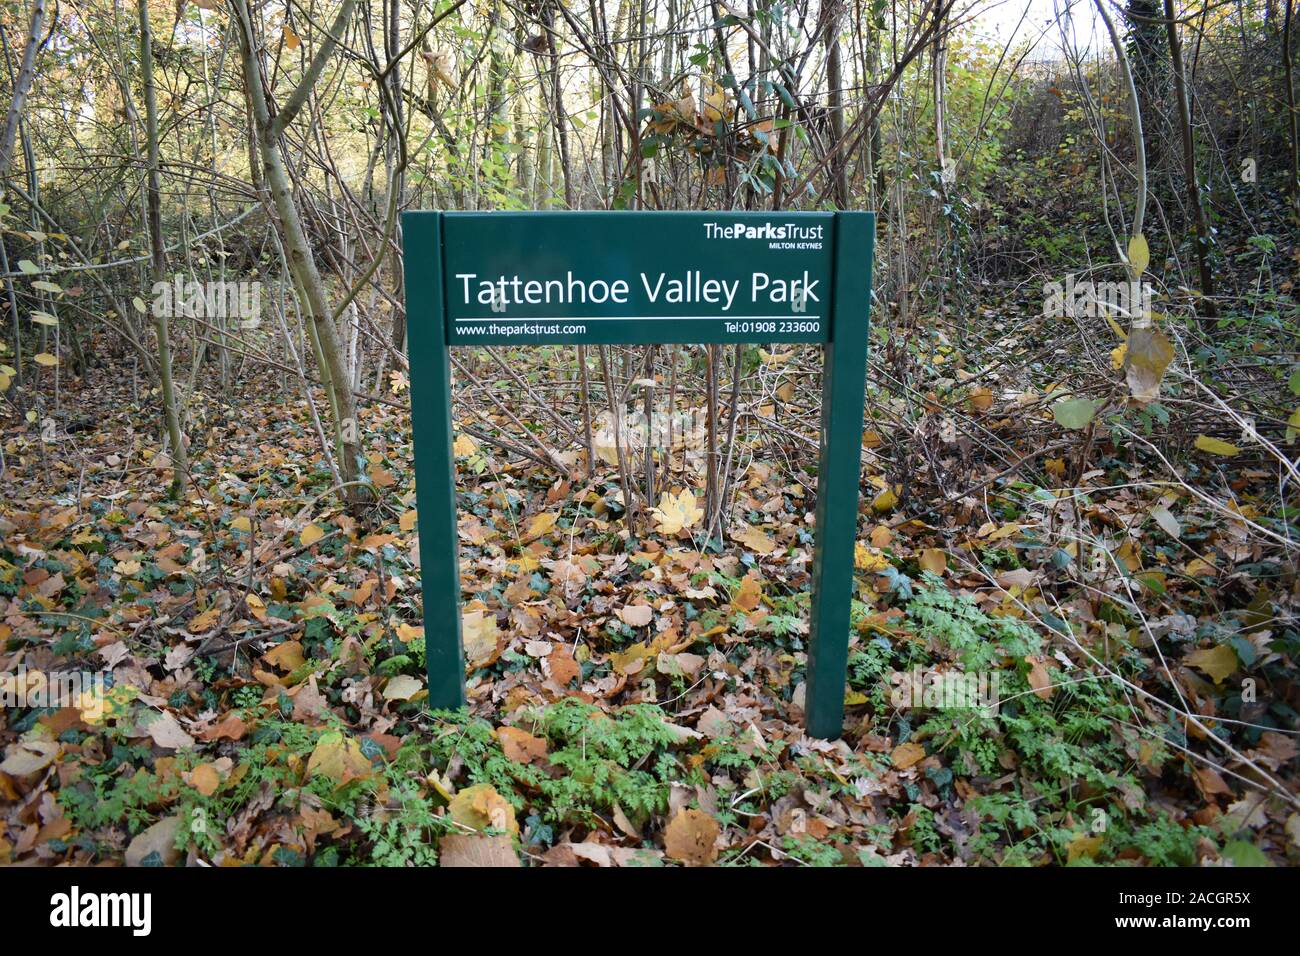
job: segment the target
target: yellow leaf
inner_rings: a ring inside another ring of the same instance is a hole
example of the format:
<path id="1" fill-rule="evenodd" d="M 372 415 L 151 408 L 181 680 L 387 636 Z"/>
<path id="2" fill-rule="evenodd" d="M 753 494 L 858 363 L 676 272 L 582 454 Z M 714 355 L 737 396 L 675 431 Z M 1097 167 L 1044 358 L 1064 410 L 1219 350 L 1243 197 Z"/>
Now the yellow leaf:
<path id="1" fill-rule="evenodd" d="M 240 515 L 233 520 L 230 525 L 231 529 L 247 533 L 251 531 L 251 521 L 246 515 Z"/>
<path id="2" fill-rule="evenodd" d="M 616 673 L 630 676 L 641 671 L 649 658 L 656 656 L 654 651 L 650 650 L 643 640 L 628 647 L 624 650 L 612 652 L 610 656 L 611 665 Z"/>
<path id="3" fill-rule="evenodd" d="M 1071 863 L 1080 858 L 1094 859 L 1101 849 L 1104 837 L 1100 835 L 1090 835 L 1080 834 L 1067 843 L 1067 863 Z"/>
<path id="4" fill-rule="evenodd" d="M 923 550 L 918 561 L 921 568 L 936 575 L 941 575 L 947 570 L 947 555 L 942 549 L 928 548 Z"/>
<path id="5" fill-rule="evenodd" d="M 525 539 L 534 539 L 546 534 L 555 528 L 559 517 L 559 513 L 544 513 L 534 516 L 525 534 Z"/>
<path id="6" fill-rule="evenodd" d="M 887 487 L 876 495 L 872 502 L 872 508 L 878 512 L 885 512 L 893 510 L 899 503 L 898 495 L 894 488 Z"/>
<path id="7" fill-rule="evenodd" d="M 282 34 L 284 43 L 287 48 L 291 50 L 296 49 L 302 41 L 289 24 L 284 24 L 282 28 Z"/>
<path id="8" fill-rule="evenodd" d="M 11 377 L 6 373 L 0 370 L 0 392 L 7 391 L 11 384 Z"/>
<path id="9" fill-rule="evenodd" d="M 1231 457 L 1239 453 L 1240 449 L 1236 446 L 1222 440 L 1202 434 L 1197 437 L 1194 444 L 1196 448 L 1207 453 L 1222 456 Z"/>
<path id="10" fill-rule="evenodd" d="M 478 446 L 470 436 L 462 432 L 455 440 L 453 447 L 453 452 L 456 457 L 466 457 L 472 455 L 478 450 Z"/>
<path id="11" fill-rule="evenodd" d="M 370 760 L 365 755 L 358 741 L 337 731 L 331 731 L 322 735 L 308 761 L 307 772 L 308 776 L 324 775 L 340 786 L 358 778 L 369 776 L 373 769 Z"/>
<path id="12" fill-rule="evenodd" d="M 455 795 L 448 806 L 448 814 L 456 823 L 478 831 L 489 829 L 502 830 L 514 835 L 520 833 L 513 806 L 489 784 L 479 784 L 462 790 Z"/>
<path id="13" fill-rule="evenodd" d="M 1217 645 L 1212 648 L 1200 649 L 1188 654 L 1186 658 L 1187 663 L 1211 677 L 1216 683 L 1220 683 L 1238 668 L 1238 660 L 1235 652 L 1228 645 Z"/>
<path id="14" fill-rule="evenodd" d="M 1285 435 L 1285 441 L 1289 443 L 1295 440 L 1297 434 L 1300 434 L 1300 407 L 1297 407 L 1290 416 L 1287 422 L 1287 429 Z M 4 386 L 0 383 L 0 391 L 3 391 Z"/>
<path id="15" fill-rule="evenodd" d="M 723 111 L 725 107 L 725 93 L 722 87 L 710 79 L 706 79 L 704 83 L 705 93 L 702 111 L 703 116 L 710 125 L 723 118 Z"/>
<path id="16" fill-rule="evenodd" d="M 188 630 L 195 634 L 204 632 L 212 628 L 217 622 L 220 613 L 220 609 L 214 606 L 192 618 L 188 625 Z"/>
<path id="17" fill-rule="evenodd" d="M 1149 326 L 1142 328 L 1134 328 L 1127 342 L 1124 363 L 1126 377 L 1132 396 L 1140 401 L 1153 401 L 1158 397 L 1160 384 L 1168 367 L 1174 356 L 1174 349 L 1168 338 L 1158 329 Z"/>
<path id="18" fill-rule="evenodd" d="M 1006 523 L 988 535 L 989 540 L 1001 540 L 1012 536 L 1020 532 L 1021 528 L 1019 524 L 1015 523 Z"/>
<path id="19" fill-rule="evenodd" d="M 981 386 L 973 389 L 969 395 L 969 402 L 973 410 L 978 411 L 986 411 L 992 406 L 994 397 L 992 392 L 988 387 Z"/>
<path id="20" fill-rule="evenodd" d="M 1147 269 L 1149 262 L 1149 249 L 1148 244 L 1143 234 L 1139 233 L 1130 237 L 1127 252 L 1128 264 L 1139 275 Z"/>
<path id="21" fill-rule="evenodd" d="M 887 558 L 876 550 L 868 547 L 859 542 L 855 546 L 855 567 L 860 570 L 873 572 L 883 570 L 890 566 Z"/>
<path id="22" fill-rule="evenodd" d="M 409 532 L 414 529 L 417 520 L 418 514 L 416 509 L 409 509 L 400 516 L 399 523 L 400 530 L 404 532 Z"/>
<path id="23" fill-rule="evenodd" d="M 776 542 L 760 528 L 748 525 L 741 533 L 732 535 L 733 539 L 740 542 L 756 553 L 766 555 L 773 553 L 776 549 Z"/>
<path id="24" fill-rule="evenodd" d="M 1110 352 L 1110 358 L 1113 369 L 1118 370 L 1123 367 L 1127 350 L 1127 343 L 1122 343 Z"/>
<path id="25" fill-rule="evenodd" d="M 57 365 L 59 361 L 57 357 L 52 354 L 43 352 L 33 355 L 34 360 L 40 365 L 50 367 Z"/>
<path id="26" fill-rule="evenodd" d="M 299 536 L 300 545 L 308 547 L 321 539 L 325 534 L 324 530 L 313 522 L 304 527 Z"/>
<path id="27" fill-rule="evenodd" d="M 471 668 L 482 667 L 489 663 L 495 656 L 499 640 L 499 630 L 495 616 L 480 610 L 462 612 L 462 628 L 465 658 Z"/>
<path id="28" fill-rule="evenodd" d="M 688 489 L 675 496 L 666 492 L 662 496 L 658 507 L 651 512 L 661 534 L 672 536 L 679 534 L 682 530 L 696 525 L 704 515 L 703 509 L 696 506 L 696 499 Z"/>

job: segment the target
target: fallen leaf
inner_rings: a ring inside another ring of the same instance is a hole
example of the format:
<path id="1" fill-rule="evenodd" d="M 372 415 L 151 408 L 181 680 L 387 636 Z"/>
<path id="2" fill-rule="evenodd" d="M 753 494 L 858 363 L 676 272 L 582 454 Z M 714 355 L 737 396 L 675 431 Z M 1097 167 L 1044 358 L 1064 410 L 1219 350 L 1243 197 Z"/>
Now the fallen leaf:
<path id="1" fill-rule="evenodd" d="M 331 731 L 322 735 L 308 760 L 307 773 L 309 777 L 320 775 L 327 777 L 340 786 L 353 780 L 369 776 L 373 769 L 370 759 L 366 757 L 358 741 L 337 731 Z"/>
<path id="2" fill-rule="evenodd" d="M 1194 443 L 1196 448 L 1207 453 L 1218 456 L 1229 457 L 1237 455 L 1240 450 L 1237 446 L 1213 437 L 1202 434 L 1196 438 Z"/>
<path id="3" fill-rule="evenodd" d="M 1196 650 L 1187 655 L 1186 660 L 1187 664 L 1210 676 L 1216 683 L 1220 683 L 1238 668 L 1237 654 L 1227 645 L 1220 644 L 1214 647 Z"/>
<path id="4" fill-rule="evenodd" d="M 697 507 L 694 495 L 688 489 L 675 496 L 666 492 L 662 496 L 658 507 L 651 512 L 660 533 L 669 536 L 675 536 L 683 530 L 695 526 L 702 518 L 704 513 L 702 508 Z"/>
<path id="5" fill-rule="evenodd" d="M 39 772 L 53 762 L 60 749 L 58 744 L 48 740 L 28 740 L 15 743 L 8 749 L 5 760 L 0 765 L 0 771 L 15 777 L 27 776 Z"/>
<path id="6" fill-rule="evenodd" d="M 721 830 L 716 820 L 703 810 L 687 808 L 679 811 L 664 832 L 664 846 L 669 857 L 691 865 L 706 865 L 714 862 L 718 853 L 716 842 Z"/>
<path id="7" fill-rule="evenodd" d="M 776 542 L 760 528 L 753 526 L 746 526 L 742 532 L 732 535 L 733 539 L 743 544 L 757 554 L 768 555 L 776 551 Z"/>
<path id="8" fill-rule="evenodd" d="M 299 535 L 300 546 L 309 547 L 321 539 L 325 535 L 325 531 L 319 526 L 314 523 L 310 523 L 303 528 Z"/>
<path id="9" fill-rule="evenodd" d="M 478 784 L 459 791 L 452 799 L 448 807 L 448 813 L 455 822 L 479 831 L 490 828 L 505 831 L 516 836 L 520 833 L 514 809 L 491 784 Z"/>
<path id="10" fill-rule="evenodd" d="M 164 818 L 146 829 L 132 839 L 124 854 L 125 866 L 136 867 L 153 864 L 165 866 L 174 866 L 181 860 L 181 851 L 174 846 L 180 832 L 181 818 L 177 815 Z"/>
<path id="11" fill-rule="evenodd" d="M 897 769 L 904 770 L 916 764 L 925 757 L 925 752 L 922 746 L 914 742 L 906 742 L 895 747 L 891 754 L 891 761 Z"/>
<path id="12" fill-rule="evenodd" d="M 617 612 L 619 618 L 626 624 L 633 627 L 643 627 L 649 625 L 653 618 L 653 609 L 650 605 L 627 605 Z"/>
<path id="13" fill-rule="evenodd" d="M 450 833 L 443 836 L 439 843 L 439 866 L 446 868 L 486 867 L 499 868 L 517 868 L 522 866 L 509 836 L 477 834 Z"/>
<path id="14" fill-rule="evenodd" d="M 1095 859 L 1102 847 L 1104 838 L 1100 835 L 1078 834 L 1067 843 L 1067 863 L 1071 863 L 1080 858 Z"/>
<path id="15" fill-rule="evenodd" d="M 194 767 L 189 773 L 187 782 L 197 790 L 203 797 L 211 797 L 219 787 L 221 782 L 219 773 L 211 763 L 203 763 Z"/>
<path id="16" fill-rule="evenodd" d="M 1036 696 L 1044 700 L 1050 699 L 1053 691 L 1051 675 L 1042 656 L 1027 656 L 1023 659 L 1031 666 L 1027 679 Z"/>
<path id="17" fill-rule="evenodd" d="M 392 700 L 409 701 L 423 689 L 423 683 L 418 679 L 410 675 L 399 674 L 391 678 L 384 686 L 383 695 L 386 700 Z"/>
<path id="18" fill-rule="evenodd" d="M 190 749 L 195 746 L 195 741 L 179 724 L 170 712 L 164 711 L 161 715 L 149 722 L 144 729 L 158 747 L 165 749 L 178 750 Z"/>
<path id="19" fill-rule="evenodd" d="M 536 760 L 544 759 L 547 755 L 548 745 L 545 738 L 537 737 L 517 727 L 504 726 L 497 729 L 497 735 L 506 756 L 510 759 L 523 764 L 529 764 Z"/>
<path id="20" fill-rule="evenodd" d="M 918 561 L 919 566 L 924 570 L 936 575 L 942 575 L 947 569 L 947 553 L 940 549 L 928 548 L 922 551 Z"/>
<path id="21" fill-rule="evenodd" d="M 483 611 L 470 611 L 462 613 L 462 629 L 465 658 L 471 669 L 485 666 L 493 660 L 497 651 L 500 633 L 496 619 L 493 615 Z"/>

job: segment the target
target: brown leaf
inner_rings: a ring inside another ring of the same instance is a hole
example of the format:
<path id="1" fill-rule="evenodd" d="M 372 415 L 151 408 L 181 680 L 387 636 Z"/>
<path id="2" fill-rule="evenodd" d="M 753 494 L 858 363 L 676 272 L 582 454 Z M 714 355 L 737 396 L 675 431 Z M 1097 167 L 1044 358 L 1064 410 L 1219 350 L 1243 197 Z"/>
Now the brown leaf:
<path id="1" fill-rule="evenodd" d="M 262 658 L 283 672 L 291 672 L 302 666 L 305 662 L 305 658 L 302 643 L 291 640 L 280 643 L 264 654 Z"/>
<path id="2" fill-rule="evenodd" d="M 482 834 L 451 833 L 443 836 L 439 844 L 439 866 L 450 868 L 480 867 L 517 868 L 523 866 L 513 848 L 510 837 L 505 835 L 490 836 Z"/>
<path id="3" fill-rule="evenodd" d="M 195 767 L 188 775 L 188 783 L 192 786 L 204 797 L 210 797 L 220 786 L 220 776 L 214 765 L 207 763 L 203 763 Z"/>
<path id="4" fill-rule="evenodd" d="M 180 750 L 194 748 L 195 740 L 183 729 L 170 712 L 164 711 L 161 715 L 147 724 L 144 729 L 158 747 L 163 749 Z"/>
<path id="5" fill-rule="evenodd" d="M 179 816 L 169 816 L 159 821 L 143 831 L 133 839 L 125 851 L 124 860 L 127 867 L 138 867 L 144 865 L 155 854 L 163 866 L 173 866 L 180 860 L 181 852 L 174 846 L 180 829 L 181 820 Z"/>
<path id="6" fill-rule="evenodd" d="M 1041 699 L 1046 700 L 1050 699 L 1053 689 L 1051 675 L 1045 664 L 1045 659 L 1041 656 L 1027 656 L 1023 659 L 1030 665 L 1030 672 L 1027 679 L 1037 696 Z"/>
<path id="7" fill-rule="evenodd" d="M 896 768 L 902 770 L 909 768 L 925 758 L 925 750 L 921 745 L 910 741 L 896 746 L 891 754 L 891 761 Z"/>
<path id="8" fill-rule="evenodd" d="M 548 745 L 545 739 L 533 735 L 519 728 L 504 726 L 497 730 L 497 736 L 507 757 L 519 763 L 528 764 L 535 760 L 545 759 L 548 751 Z"/>
<path id="9" fill-rule="evenodd" d="M 544 659 L 544 668 L 548 670 L 553 681 L 561 687 L 565 687 L 573 680 L 580 676 L 581 668 L 567 646 L 560 646 Z"/>
<path id="10" fill-rule="evenodd" d="M 742 580 L 739 587 L 734 594 L 732 603 L 737 608 L 746 612 L 755 610 L 760 604 L 762 599 L 762 591 L 759 579 L 755 572 L 751 570 Z"/>
<path id="11" fill-rule="evenodd" d="M 649 625 L 653 618 L 653 608 L 647 604 L 624 606 L 617 612 L 620 619 L 626 624 L 633 627 L 643 627 Z"/>
<path id="12" fill-rule="evenodd" d="M 241 740 L 248 731 L 248 727 L 242 719 L 232 712 L 217 724 L 210 726 L 200 733 L 199 738 L 205 741 L 212 741 L 223 738 L 235 741 Z"/>
<path id="13" fill-rule="evenodd" d="M 691 865 L 710 865 L 716 858 L 718 853 L 716 842 L 721 831 L 718 823 L 712 816 L 701 810 L 687 808 L 678 812 L 666 829 L 664 835 L 664 845 L 668 856 Z"/>

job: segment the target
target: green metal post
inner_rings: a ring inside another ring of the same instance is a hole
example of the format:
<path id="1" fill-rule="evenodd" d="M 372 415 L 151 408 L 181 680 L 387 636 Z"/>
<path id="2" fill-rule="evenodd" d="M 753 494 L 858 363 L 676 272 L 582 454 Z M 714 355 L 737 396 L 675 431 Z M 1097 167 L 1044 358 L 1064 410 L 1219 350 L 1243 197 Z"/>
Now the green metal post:
<path id="1" fill-rule="evenodd" d="M 442 240 L 443 215 L 436 212 L 408 212 L 403 214 L 404 274 L 407 302 L 421 307 L 407 315 L 408 356 L 411 360 L 410 389 L 415 460 L 421 580 L 430 708 L 455 709 L 465 704 L 465 673 L 462 647 L 452 421 L 451 375 L 446 333 Z"/>
<path id="2" fill-rule="evenodd" d="M 841 736 L 842 730 L 860 480 L 860 468 L 876 214 L 848 212 L 835 214 L 830 342 L 825 346 L 815 545 L 812 576 L 812 606 L 805 707 L 807 735 L 830 740 Z"/>

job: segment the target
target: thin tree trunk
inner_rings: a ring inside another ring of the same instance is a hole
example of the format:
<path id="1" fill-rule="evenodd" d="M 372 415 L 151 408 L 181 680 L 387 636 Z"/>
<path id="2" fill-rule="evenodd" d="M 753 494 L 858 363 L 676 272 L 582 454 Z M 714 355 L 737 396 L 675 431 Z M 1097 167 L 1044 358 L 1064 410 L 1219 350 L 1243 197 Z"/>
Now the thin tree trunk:
<path id="1" fill-rule="evenodd" d="M 150 246 L 151 274 L 153 283 L 165 282 L 166 260 L 162 228 L 159 169 L 159 136 L 155 84 L 153 72 L 152 33 L 149 19 L 148 0 L 138 0 L 140 35 L 140 57 L 145 106 L 147 169 L 146 204 Z M 154 306 L 152 310 L 158 343 L 159 369 L 166 433 L 172 448 L 173 473 L 172 494 L 177 496 L 184 490 L 188 469 L 187 453 L 181 428 L 173 378 L 167 309 Z"/>
<path id="2" fill-rule="evenodd" d="M 9 108 L 6 115 L 3 131 L 0 135 L 0 180 L 8 179 L 18 127 L 27 97 L 31 89 L 35 73 L 35 60 L 40 47 L 46 12 L 46 0 L 33 0 L 32 13 L 21 62 Z"/>
<path id="3" fill-rule="evenodd" d="M 343 345 L 331 315 L 326 290 L 291 190 L 291 182 L 281 154 L 279 138 L 285 126 L 301 108 L 353 13 L 356 0 L 345 0 L 327 38 L 318 49 L 303 79 L 277 114 L 272 118 L 268 91 L 264 88 L 256 34 L 247 0 L 229 0 L 240 22 L 238 31 L 245 79 L 252 102 L 256 136 L 266 181 L 276 213 L 287 262 L 302 296 L 319 349 L 323 380 L 327 380 L 335 421 L 339 470 L 345 483 L 344 497 L 352 506 L 360 502 L 355 483 L 360 481 L 360 442 L 355 395 L 350 386 Z"/>
<path id="4" fill-rule="evenodd" d="M 1300 116 L 1298 116 L 1293 75 L 1293 63 L 1291 33 L 1293 18 L 1294 0 L 1287 0 L 1284 17 L 1284 24 L 1282 33 L 1284 77 L 1286 86 L 1285 95 L 1288 113 L 1288 126 L 1290 143 L 1289 156 L 1289 175 L 1285 191 L 1291 196 L 1293 203 L 1300 205 Z"/>
<path id="5" fill-rule="evenodd" d="M 842 150 L 844 130 L 841 51 L 839 40 L 839 26 L 842 7 L 835 0 L 827 6 L 827 20 L 824 40 L 827 52 L 827 76 L 832 158 L 830 167 L 833 178 L 835 203 L 837 208 L 844 209 L 848 206 L 847 159 Z"/>
<path id="6" fill-rule="evenodd" d="M 1196 234 L 1196 250 L 1203 303 L 1201 310 L 1205 316 L 1213 318 L 1217 314 L 1213 297 L 1215 293 L 1214 279 L 1210 264 L 1210 252 L 1211 240 L 1197 175 L 1190 106 L 1180 39 L 1178 33 L 1174 0 L 1164 0 L 1164 5 L 1182 148 L 1185 185 L 1188 201 L 1191 206 Z"/>
<path id="7" fill-rule="evenodd" d="M 552 99 L 553 119 L 557 136 L 566 208 L 571 209 L 576 208 L 573 186 L 567 128 L 567 114 L 564 106 L 562 88 L 560 80 L 558 55 L 553 26 L 553 9 L 548 5 L 544 20 L 546 45 L 550 60 L 550 79 L 552 90 Z"/>

